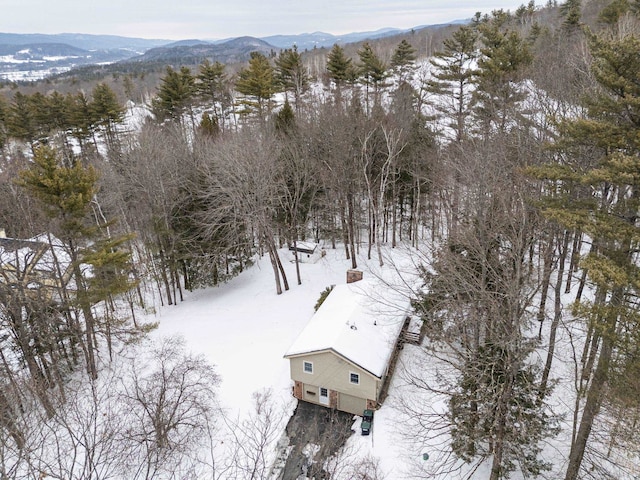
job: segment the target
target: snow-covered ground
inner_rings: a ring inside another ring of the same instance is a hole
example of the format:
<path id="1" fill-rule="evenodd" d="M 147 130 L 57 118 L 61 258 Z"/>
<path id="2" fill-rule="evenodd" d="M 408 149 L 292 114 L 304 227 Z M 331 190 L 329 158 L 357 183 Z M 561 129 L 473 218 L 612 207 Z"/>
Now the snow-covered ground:
<path id="1" fill-rule="evenodd" d="M 288 361 L 282 357 L 315 312 L 313 308 L 321 293 L 327 286 L 346 283 L 346 270 L 352 267 L 350 260 L 345 260 L 344 248 L 327 249 L 327 254 L 316 263 L 300 264 L 302 284 L 297 286 L 294 264 L 289 261 L 290 253 L 283 249 L 281 254 L 291 289 L 280 295 L 276 294 L 272 270 L 268 258 L 259 259 L 255 264 L 228 283 L 215 288 L 208 288 L 187 294 L 184 301 L 176 305 L 158 308 L 153 319 L 160 324 L 153 334 L 157 337 L 182 336 L 191 352 L 203 354 L 214 364 L 221 381 L 218 388 L 220 404 L 229 418 L 249 418 L 253 411 L 253 393 L 271 390 L 271 401 L 286 411 L 279 428 L 283 429 L 297 402 L 293 397 Z M 374 434 L 369 437 L 353 436 L 354 446 L 349 448 L 349 455 L 378 456 L 389 478 L 397 478 L 399 455 L 409 446 L 397 440 L 393 390 L 388 404 L 376 413 Z M 392 282 L 396 282 L 398 262 L 386 260 L 384 268 L 380 268 L 377 255 L 367 262 L 364 248 L 358 258 L 358 268 L 364 271 L 364 277 L 378 276 Z M 393 252 L 386 250 L 386 255 L 392 255 L 397 259 L 406 256 L 406 251 L 400 248 Z M 407 349 L 406 353 L 410 355 L 415 351 Z M 356 417 L 354 428 L 360 423 Z"/>
<path id="2" fill-rule="evenodd" d="M 160 323 L 154 337 L 182 336 L 191 352 L 204 354 L 215 366 L 222 380 L 218 390 L 219 401 L 228 418 L 240 422 L 254 414 L 253 396 L 255 392 L 269 392 L 270 401 L 281 411 L 278 428 L 281 433 L 296 404 L 293 397 L 288 362 L 282 357 L 314 313 L 313 307 L 326 286 L 345 283 L 347 271 L 352 265 L 345 259 L 344 248 L 327 249 L 327 255 L 315 263 L 301 265 L 302 285 L 296 285 L 295 265 L 289 261 L 289 251 L 281 250 L 291 290 L 280 295 L 276 294 L 272 271 L 268 258 L 263 258 L 227 284 L 190 293 L 177 305 L 158 308 L 152 319 Z M 406 372 L 424 372 L 430 380 L 447 368 L 428 356 L 425 350 L 417 346 L 407 344 L 401 353 L 386 401 L 376 414 L 371 436 L 360 436 L 359 430 L 360 417 L 354 417 L 353 434 L 342 452 L 350 458 L 373 459 L 386 479 L 418 478 L 451 479 L 483 479 L 489 477 L 490 459 L 478 465 L 460 463 L 450 453 L 447 434 L 419 437 L 410 411 L 412 407 L 437 416 L 446 411 L 446 403 L 435 395 L 412 385 Z M 575 392 L 573 382 L 571 338 L 569 325 L 560 328 L 553 378 L 561 377 L 550 403 L 557 413 L 569 413 L 573 407 Z M 375 253 L 370 261 L 366 261 L 366 247 L 358 257 L 358 263 L 365 276 L 379 276 L 396 284 L 398 271 L 402 269 L 404 278 L 412 269 L 405 249 L 385 249 L 385 267 L 380 268 Z M 571 416 L 567 415 L 562 426 L 564 432 L 544 445 L 544 458 L 554 464 L 553 471 L 544 473 L 544 478 L 557 478 L 563 472 L 568 451 Z M 432 468 L 445 463 L 455 471 L 437 472 Z M 510 478 L 521 479 L 522 475 L 516 472 Z M 568 304 L 572 299 L 570 294 L 564 299 Z M 540 360 L 544 361 L 544 350 L 540 351 Z M 276 456 L 274 440 L 271 455 Z M 218 449 L 216 455 L 224 455 L 225 451 Z M 574 331 L 575 339 L 584 334 Z M 399 268 L 400 258 L 404 266 Z"/>
<path id="3" fill-rule="evenodd" d="M 345 252 L 332 251 L 330 255 L 315 264 L 301 264 L 302 284 L 296 285 L 295 265 L 284 261 L 291 290 L 277 296 L 270 263 L 266 257 L 258 260 L 254 265 L 228 283 L 215 288 L 209 288 L 188 294 L 183 302 L 159 309 L 156 316 L 159 326 L 153 335 L 164 336 L 183 336 L 192 351 L 204 354 L 216 367 L 216 371 L 222 378 L 219 392 L 221 404 L 242 414 L 251 411 L 252 393 L 267 388 L 272 389 L 275 395 L 292 403 L 288 366 L 288 362 L 282 356 L 313 314 L 313 307 L 320 294 L 327 286 L 345 282 L 347 263 L 334 258 Z M 287 254 L 283 251 L 283 260 Z"/>

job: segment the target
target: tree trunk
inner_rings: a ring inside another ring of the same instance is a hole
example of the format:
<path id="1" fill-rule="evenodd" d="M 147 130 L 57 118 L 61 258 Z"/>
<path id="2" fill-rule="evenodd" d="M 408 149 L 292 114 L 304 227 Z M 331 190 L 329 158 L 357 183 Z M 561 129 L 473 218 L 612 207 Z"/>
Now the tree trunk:
<path id="1" fill-rule="evenodd" d="M 575 231 L 572 247 L 571 261 L 570 263 L 567 278 L 565 293 L 569 293 L 571 288 L 571 283 L 574 272 L 577 266 L 577 262 L 579 258 L 579 253 L 581 241 L 581 231 Z"/>
<path id="2" fill-rule="evenodd" d="M 353 197 L 350 193 L 347 196 L 348 220 L 349 240 L 350 244 L 351 256 L 351 266 L 354 270 L 357 268 L 356 254 L 355 247 L 355 234 Z"/>
<path id="3" fill-rule="evenodd" d="M 577 480 L 586 446 L 594 421 L 602 403 L 606 381 L 608 377 L 610 362 L 612 358 L 615 335 L 615 330 L 617 322 L 617 317 L 615 311 L 606 322 L 607 331 L 611 333 L 602 337 L 602 346 L 593 378 L 588 391 L 585 405 L 577 433 L 572 443 L 569 458 L 569 462 L 564 480 Z M 618 305 L 622 304 L 622 293 L 618 291 L 614 293 L 611 300 L 611 304 Z"/>
<path id="4" fill-rule="evenodd" d="M 159 237 L 157 238 L 160 260 L 160 272 L 162 281 L 164 285 L 167 298 L 167 302 L 170 306 L 174 303 L 172 298 L 171 289 L 168 276 L 166 271 L 168 267 L 166 257 Z"/>
<path id="5" fill-rule="evenodd" d="M 346 219 L 346 212 L 347 208 L 344 204 L 340 209 L 340 219 L 342 228 L 344 248 L 345 248 L 345 253 L 346 257 L 345 258 L 349 260 L 351 258 L 350 251 L 349 246 L 350 248 L 350 239 L 349 228 L 348 223 Z"/>
<path id="6" fill-rule="evenodd" d="M 276 290 L 278 295 L 282 294 L 282 288 L 280 280 L 280 276 L 277 262 L 272 249 L 268 247 L 268 252 L 274 273 L 275 280 L 276 286 Z"/>
<path id="7" fill-rule="evenodd" d="M 550 278 L 552 270 L 554 245 L 554 235 L 550 234 L 548 237 L 543 254 L 544 263 L 543 270 L 543 276 L 541 290 L 541 299 L 537 319 L 540 323 L 539 339 L 541 337 L 542 327 L 546 314 L 546 304 L 550 282 Z"/>
<path id="8" fill-rule="evenodd" d="M 376 234 L 375 215 L 370 202 L 369 201 L 368 210 L 368 219 L 369 217 L 368 226 L 368 244 L 367 259 L 370 260 L 371 258 L 372 245 L 376 242 Z"/>
<path id="9" fill-rule="evenodd" d="M 561 298 L 564 270 L 569 240 L 569 234 L 565 231 L 558 262 L 559 262 L 558 269 L 557 278 L 554 290 L 554 317 L 550 328 L 549 341 L 547 356 L 541 379 L 539 391 L 539 399 L 541 400 L 546 396 L 548 380 L 554 356 L 555 348 L 556 334 L 562 314 L 562 305 Z"/>
<path id="10" fill-rule="evenodd" d="M 289 290 L 289 286 L 287 278 L 285 272 L 275 245 L 271 245 L 277 265 L 282 277 L 284 287 L 287 292 Z"/>
<path id="11" fill-rule="evenodd" d="M 502 476 L 502 465 L 504 454 L 505 431 L 506 425 L 506 418 L 508 406 L 508 400 L 512 394 L 512 390 L 513 380 L 511 374 L 508 374 L 504 388 L 498 402 L 496 415 L 497 419 L 497 425 L 496 432 L 493 438 L 493 458 L 491 471 L 489 480 L 499 480 Z"/>
<path id="12" fill-rule="evenodd" d="M 299 259 L 297 249 L 297 241 L 295 237 L 294 236 L 293 243 L 294 259 L 295 263 L 297 280 L 297 284 L 301 286 L 301 276 L 300 272 Z"/>

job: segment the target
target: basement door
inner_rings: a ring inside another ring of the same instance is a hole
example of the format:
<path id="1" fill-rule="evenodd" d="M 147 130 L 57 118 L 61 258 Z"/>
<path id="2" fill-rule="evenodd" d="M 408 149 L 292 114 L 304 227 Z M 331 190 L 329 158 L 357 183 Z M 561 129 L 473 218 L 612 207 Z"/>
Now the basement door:
<path id="1" fill-rule="evenodd" d="M 328 389 L 320 386 L 319 390 L 320 394 L 319 395 L 319 403 L 323 405 L 329 405 L 329 402 Z"/>

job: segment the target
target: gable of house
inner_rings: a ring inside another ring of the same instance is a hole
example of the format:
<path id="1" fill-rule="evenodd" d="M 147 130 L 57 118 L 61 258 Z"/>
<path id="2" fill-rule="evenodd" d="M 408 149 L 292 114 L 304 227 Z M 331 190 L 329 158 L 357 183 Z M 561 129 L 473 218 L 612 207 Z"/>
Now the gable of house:
<path id="1" fill-rule="evenodd" d="M 379 387 L 382 380 L 344 357 L 331 350 L 326 350 L 295 356 L 289 357 L 290 363 L 291 378 L 295 381 L 300 381 L 306 384 L 311 384 L 325 387 L 362 398 L 376 400 Z M 354 381 L 353 375 L 357 375 L 357 381 Z M 310 362 L 311 369 L 307 368 Z"/>

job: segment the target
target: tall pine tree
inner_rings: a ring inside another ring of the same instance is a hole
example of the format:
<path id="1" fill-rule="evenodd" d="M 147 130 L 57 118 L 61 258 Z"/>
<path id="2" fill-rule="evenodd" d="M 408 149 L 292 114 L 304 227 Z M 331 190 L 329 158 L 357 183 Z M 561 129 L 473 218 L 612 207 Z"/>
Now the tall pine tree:
<path id="1" fill-rule="evenodd" d="M 374 105 L 378 105 L 380 89 L 388 75 L 386 71 L 386 65 L 374 51 L 371 45 L 366 41 L 358 51 L 358 55 L 360 60 L 358 67 L 359 76 L 366 88 L 366 95 L 367 109 L 369 112 L 369 97 L 370 89 L 373 88 L 374 96 Z"/>
<path id="2" fill-rule="evenodd" d="M 275 61 L 277 69 L 277 78 L 280 85 L 284 90 L 286 95 L 287 91 L 293 93 L 296 109 L 299 113 L 301 104 L 301 98 L 303 94 L 309 87 L 309 76 L 306 68 L 303 63 L 302 58 L 295 45 L 292 49 L 286 49 L 281 51 Z"/>
<path id="3" fill-rule="evenodd" d="M 326 68 L 330 79 L 333 81 L 338 91 L 348 82 L 352 81 L 355 76 L 355 71 L 352 60 L 351 58 L 346 57 L 344 50 L 340 45 L 334 44 L 328 55 Z"/>
<path id="4" fill-rule="evenodd" d="M 398 75 L 401 82 L 405 82 L 409 80 L 416 60 L 416 49 L 404 38 L 398 45 L 391 59 L 390 66 Z"/>
<path id="5" fill-rule="evenodd" d="M 28 169 L 22 171 L 19 182 L 33 198 L 37 199 L 43 211 L 52 221 L 51 232 L 61 240 L 63 247 L 70 259 L 74 291 L 67 291 L 65 297 L 71 299 L 70 310 L 83 318 L 84 349 L 87 371 L 92 379 L 97 378 L 96 339 L 99 333 L 103 334 L 110 346 L 113 323 L 108 319 L 99 320 L 93 310 L 93 306 L 100 301 L 112 301 L 114 296 L 131 288 L 133 283 L 128 278 L 130 254 L 121 248 L 129 237 L 109 235 L 107 228 L 110 224 L 93 217 L 92 203 L 98 190 L 98 175 L 95 169 L 76 161 L 70 165 L 64 164 L 56 151 L 50 147 L 44 146 L 36 149 L 33 162 Z M 91 274 L 87 275 L 87 266 L 91 266 Z"/>
<path id="6" fill-rule="evenodd" d="M 637 297 L 640 292 L 640 269 L 637 264 L 636 253 L 640 247 L 640 237 L 637 230 L 637 220 L 640 213 L 640 92 L 640 40 L 633 35 L 619 39 L 591 38 L 591 52 L 593 56 L 592 73 L 599 85 L 598 90 L 591 92 L 586 102 L 587 118 L 565 120 L 559 127 L 559 139 L 555 147 L 563 154 L 562 162 L 532 169 L 533 175 L 545 180 L 547 199 L 542 208 L 545 215 L 570 229 L 580 229 L 592 239 L 593 248 L 579 262 L 596 289 L 593 300 L 581 299 L 574 308 L 574 314 L 585 321 L 590 339 L 585 347 L 586 357 L 592 357 L 593 361 L 582 360 L 580 376 L 589 380 L 581 394 L 585 396 L 584 407 L 578 412 L 565 479 L 574 480 L 579 477 L 592 428 L 608 392 L 608 386 L 617 381 L 613 374 L 634 370 L 633 358 L 638 349 L 636 332 L 640 329 L 640 316 L 637 306 Z M 583 154 L 588 151 L 596 157 L 587 163 Z"/>
<path id="7" fill-rule="evenodd" d="M 230 95 L 227 76 L 225 72 L 225 65 L 217 61 L 213 64 L 206 59 L 199 67 L 199 72 L 196 78 L 196 87 L 197 93 L 201 99 L 211 106 L 215 119 L 216 124 L 224 131 L 226 123 L 225 121 L 226 111 L 230 102 Z"/>
<path id="8" fill-rule="evenodd" d="M 275 71 L 268 58 L 258 52 L 252 52 L 248 67 L 239 72 L 235 87 L 237 91 L 247 97 L 243 102 L 247 109 L 245 113 L 255 112 L 260 120 L 264 122 L 267 114 L 272 110 L 272 97 L 277 92 L 277 87 Z"/>

